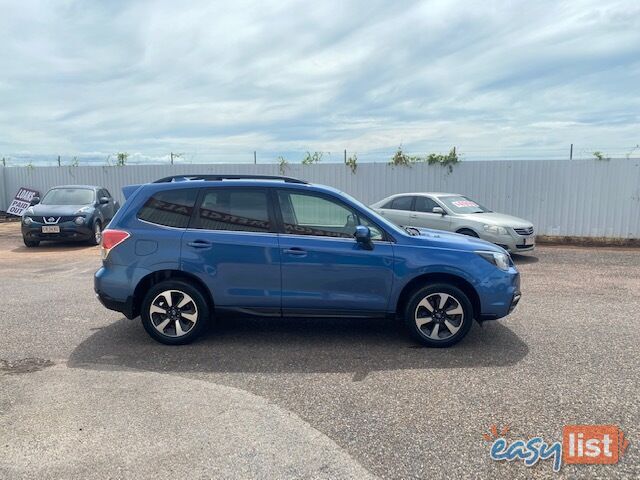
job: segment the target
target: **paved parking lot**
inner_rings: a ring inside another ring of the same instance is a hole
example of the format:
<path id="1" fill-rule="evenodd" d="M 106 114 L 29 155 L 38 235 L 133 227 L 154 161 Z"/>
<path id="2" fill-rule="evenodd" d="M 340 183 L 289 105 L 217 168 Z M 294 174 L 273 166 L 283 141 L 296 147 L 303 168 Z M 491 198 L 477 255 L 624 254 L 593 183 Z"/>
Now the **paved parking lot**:
<path id="1" fill-rule="evenodd" d="M 0 478 L 205 478 L 209 477 L 308 478 L 640 478 L 640 359 L 640 250 L 540 247 L 534 254 L 515 258 L 522 275 L 523 299 L 514 314 L 504 320 L 474 327 L 465 340 L 451 349 L 419 349 L 392 320 L 248 320 L 223 322 L 197 343 L 183 347 L 167 347 L 150 340 L 139 323 L 104 309 L 93 297 L 92 275 L 99 265 L 98 248 L 70 245 L 26 249 L 22 245 L 17 224 L 0 225 Z M 488 458 L 488 444 L 481 435 L 493 424 L 510 426 L 509 439 L 541 436 L 549 442 L 560 439 L 564 424 L 617 424 L 623 429 L 632 446 L 617 466 L 564 466 L 559 474 L 553 473 L 549 460 L 529 469 L 518 463 L 496 463 Z"/>

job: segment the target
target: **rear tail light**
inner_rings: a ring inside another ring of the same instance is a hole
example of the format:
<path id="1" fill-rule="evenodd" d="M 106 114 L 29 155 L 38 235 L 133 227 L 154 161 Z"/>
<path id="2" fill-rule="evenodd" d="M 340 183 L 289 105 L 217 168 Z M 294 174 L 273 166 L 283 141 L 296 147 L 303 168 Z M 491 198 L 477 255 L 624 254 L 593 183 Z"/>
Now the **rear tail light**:
<path id="1" fill-rule="evenodd" d="M 105 259 L 108 255 L 111 250 L 126 240 L 131 235 L 127 232 L 122 230 L 117 230 L 107 229 L 102 232 L 102 243 L 101 247 L 102 253 L 102 258 Z"/>

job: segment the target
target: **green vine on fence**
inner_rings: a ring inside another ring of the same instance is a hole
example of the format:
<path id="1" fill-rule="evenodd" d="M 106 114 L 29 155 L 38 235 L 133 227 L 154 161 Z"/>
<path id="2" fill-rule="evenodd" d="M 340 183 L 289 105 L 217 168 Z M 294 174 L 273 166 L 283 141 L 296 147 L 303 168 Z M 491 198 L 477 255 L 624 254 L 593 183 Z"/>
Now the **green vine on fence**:
<path id="1" fill-rule="evenodd" d="M 593 152 L 593 155 L 596 160 L 603 161 L 609 161 L 610 159 L 610 157 L 606 157 L 601 151 L 597 151 Z"/>
<path id="2" fill-rule="evenodd" d="M 323 156 L 323 152 L 317 152 L 317 151 L 312 154 L 308 151 L 307 151 L 302 161 L 302 165 L 309 165 L 316 164 L 320 162 Z"/>
<path id="3" fill-rule="evenodd" d="M 279 171 L 281 175 L 285 175 L 289 164 L 287 160 L 282 156 L 279 156 L 278 159 Z"/>
<path id="4" fill-rule="evenodd" d="M 352 174 L 355 174 L 358 166 L 357 161 L 357 153 L 352 154 L 354 155 L 348 157 L 345 161 L 345 163 L 351 170 Z"/>
<path id="5" fill-rule="evenodd" d="M 456 148 L 454 146 L 447 154 L 436 154 L 432 153 L 428 155 L 426 160 L 429 165 L 440 165 L 447 168 L 449 173 L 453 172 L 453 167 L 460 162 L 460 158 L 456 152 Z"/>
<path id="6" fill-rule="evenodd" d="M 397 150 L 391 158 L 389 165 L 396 166 L 410 167 L 416 163 L 425 162 L 431 165 L 440 165 L 447 168 L 449 173 L 453 172 L 453 167 L 460 162 L 460 158 L 454 146 L 447 154 L 441 154 L 431 153 L 424 157 L 408 155 L 403 151 L 402 146 L 399 146 Z"/>

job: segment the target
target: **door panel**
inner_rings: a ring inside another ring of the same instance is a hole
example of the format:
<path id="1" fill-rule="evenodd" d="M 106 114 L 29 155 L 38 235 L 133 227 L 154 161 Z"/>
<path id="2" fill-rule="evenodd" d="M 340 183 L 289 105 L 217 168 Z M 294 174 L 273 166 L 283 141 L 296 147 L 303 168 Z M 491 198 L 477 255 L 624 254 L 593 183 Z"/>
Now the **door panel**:
<path id="1" fill-rule="evenodd" d="M 364 250 L 352 239 L 313 237 L 290 235 L 280 235 L 282 270 L 282 305 L 284 313 L 293 314 L 298 312 L 336 314 L 352 312 L 386 312 L 392 285 L 393 247 L 389 242 L 374 242 L 374 250 Z"/>
<path id="2" fill-rule="evenodd" d="M 216 306 L 253 307 L 271 307 L 280 310 L 281 292 L 280 263 L 280 252 L 276 235 L 248 232 L 214 231 L 190 229 L 183 234 L 181 268 L 200 277 L 210 290 Z"/>
<path id="3" fill-rule="evenodd" d="M 372 314 L 386 311 L 392 285 L 393 247 L 389 241 L 373 241 L 374 250 L 367 250 L 357 243 L 353 237 L 356 225 L 368 225 L 374 233 L 374 238 L 382 238 L 382 234 L 370 220 L 338 199 L 304 192 L 280 190 L 278 196 L 285 233 L 279 236 L 282 267 L 282 307 L 285 314 L 327 315 L 336 314 Z"/>
<path id="4" fill-rule="evenodd" d="M 415 198 L 414 209 L 411 216 L 414 226 L 443 230 L 450 230 L 451 221 L 449 216 L 433 213 L 432 212 L 433 207 L 442 207 L 429 197 L 423 197 L 419 196 Z"/>
<path id="5" fill-rule="evenodd" d="M 414 196 L 400 196 L 402 197 L 397 197 L 391 202 L 390 208 L 386 208 L 384 211 L 384 216 L 394 223 L 401 226 L 412 226 L 411 220 L 413 200 Z"/>
<path id="6" fill-rule="evenodd" d="M 206 189 L 200 194 L 190 226 L 183 235 L 181 257 L 183 269 L 196 274 L 205 282 L 212 294 L 216 306 L 249 308 L 253 307 L 270 308 L 280 313 L 281 289 L 280 252 L 273 215 L 266 190 L 257 188 L 222 187 L 213 189 Z"/>

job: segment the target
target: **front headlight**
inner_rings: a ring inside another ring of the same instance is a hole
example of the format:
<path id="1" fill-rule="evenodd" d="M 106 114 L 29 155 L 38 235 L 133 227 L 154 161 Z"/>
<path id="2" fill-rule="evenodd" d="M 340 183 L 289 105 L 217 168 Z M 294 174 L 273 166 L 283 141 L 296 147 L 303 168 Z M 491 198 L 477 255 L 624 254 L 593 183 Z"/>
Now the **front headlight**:
<path id="1" fill-rule="evenodd" d="M 501 270 L 506 271 L 509 269 L 510 264 L 509 259 L 509 255 L 504 253 L 496 252 L 479 251 L 474 252 Z"/>
<path id="2" fill-rule="evenodd" d="M 29 225 L 32 223 L 33 223 L 33 219 L 31 217 L 25 216 L 22 220 L 24 225 L 28 226 Z"/>
<path id="3" fill-rule="evenodd" d="M 489 233 L 491 233 L 497 235 L 507 235 L 508 233 L 507 229 L 504 227 L 492 225 L 483 225 L 484 230 Z"/>
<path id="4" fill-rule="evenodd" d="M 74 221 L 77 225 L 81 225 L 84 224 L 85 220 L 84 217 L 76 217 Z"/>

